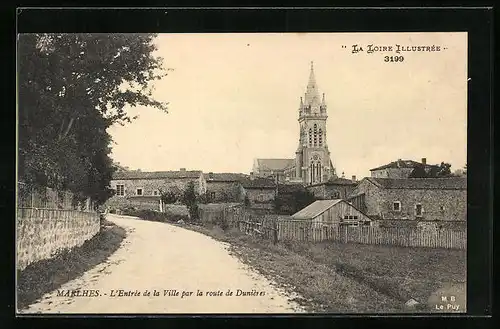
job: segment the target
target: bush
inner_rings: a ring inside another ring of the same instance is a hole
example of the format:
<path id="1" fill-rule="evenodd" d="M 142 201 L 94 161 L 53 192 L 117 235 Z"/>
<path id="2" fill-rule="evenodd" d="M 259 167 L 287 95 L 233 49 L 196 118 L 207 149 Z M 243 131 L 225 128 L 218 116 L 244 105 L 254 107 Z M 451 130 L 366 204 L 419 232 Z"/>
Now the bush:
<path id="1" fill-rule="evenodd" d="M 123 214 L 126 215 L 138 217 L 144 220 L 163 222 L 169 222 L 173 223 L 181 220 L 186 221 L 188 220 L 187 216 L 178 214 L 166 213 L 150 210 L 132 210 L 129 209 L 123 212 Z"/>

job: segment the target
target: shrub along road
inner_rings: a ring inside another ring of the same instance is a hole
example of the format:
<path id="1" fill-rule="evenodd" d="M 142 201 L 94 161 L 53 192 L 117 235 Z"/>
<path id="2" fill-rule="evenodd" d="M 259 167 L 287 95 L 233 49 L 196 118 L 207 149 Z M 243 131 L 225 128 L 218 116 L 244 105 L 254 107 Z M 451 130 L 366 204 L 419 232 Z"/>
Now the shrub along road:
<path id="1" fill-rule="evenodd" d="M 107 261 L 86 272 L 80 277 L 43 296 L 41 300 L 25 309 L 22 313 L 277 313 L 302 312 L 303 308 L 290 300 L 298 296 L 292 296 L 277 288 L 269 281 L 229 254 L 227 245 L 202 234 L 171 225 L 124 216 L 108 215 L 107 219 L 126 229 L 127 236 L 121 246 Z M 229 290 L 233 295 L 227 295 Z"/>

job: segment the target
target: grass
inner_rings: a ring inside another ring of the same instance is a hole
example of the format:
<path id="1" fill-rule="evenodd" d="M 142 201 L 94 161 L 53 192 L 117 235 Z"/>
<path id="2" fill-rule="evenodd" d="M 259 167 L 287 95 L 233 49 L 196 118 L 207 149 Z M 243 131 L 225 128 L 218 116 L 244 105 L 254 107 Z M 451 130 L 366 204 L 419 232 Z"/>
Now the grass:
<path id="1" fill-rule="evenodd" d="M 17 278 L 17 301 L 19 310 L 24 308 L 33 303 L 45 294 L 58 288 L 65 283 L 70 281 L 80 276 L 85 272 L 104 261 L 119 248 L 120 244 L 126 236 L 126 231 L 122 228 L 108 221 L 103 221 L 100 232 L 92 238 L 88 240 L 82 245 L 60 253 L 53 258 L 36 262 L 27 266 L 24 270 L 18 271 Z"/>
<path id="2" fill-rule="evenodd" d="M 295 300 L 312 312 L 345 313 L 374 313 L 378 312 L 399 313 L 430 312 L 433 308 L 426 302 L 431 294 L 439 288 L 451 285 L 461 285 L 465 289 L 466 264 L 465 259 L 466 251 L 423 248 L 407 248 L 391 246 L 351 244 L 344 244 L 332 242 L 312 243 L 279 243 L 275 245 L 268 241 L 244 235 L 233 229 L 224 231 L 217 226 L 208 227 L 187 226 L 191 229 L 231 244 L 231 252 L 265 276 L 271 278 L 281 286 L 299 293 L 304 299 Z M 411 298 L 416 299 L 420 304 L 416 309 L 407 309 L 404 303 Z"/>

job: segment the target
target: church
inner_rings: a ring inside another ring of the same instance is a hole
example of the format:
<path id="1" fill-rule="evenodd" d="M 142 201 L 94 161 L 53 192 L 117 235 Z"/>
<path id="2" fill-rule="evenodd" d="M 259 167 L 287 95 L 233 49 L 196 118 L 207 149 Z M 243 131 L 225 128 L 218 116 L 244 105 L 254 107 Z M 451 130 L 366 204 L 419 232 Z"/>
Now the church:
<path id="1" fill-rule="evenodd" d="M 325 94 L 320 95 L 316 82 L 313 63 L 311 61 L 311 66 L 309 78 L 305 95 L 300 98 L 300 105 L 298 111 L 298 120 L 300 127 L 299 139 L 298 146 L 295 153 L 295 158 L 283 159 L 254 159 L 252 175 L 256 177 L 277 177 L 280 182 L 301 183 L 304 185 L 309 185 L 324 182 L 336 177 L 335 169 L 332 163 L 327 143 L 327 131 L 326 127 L 327 117 L 327 108 L 325 100 Z"/>

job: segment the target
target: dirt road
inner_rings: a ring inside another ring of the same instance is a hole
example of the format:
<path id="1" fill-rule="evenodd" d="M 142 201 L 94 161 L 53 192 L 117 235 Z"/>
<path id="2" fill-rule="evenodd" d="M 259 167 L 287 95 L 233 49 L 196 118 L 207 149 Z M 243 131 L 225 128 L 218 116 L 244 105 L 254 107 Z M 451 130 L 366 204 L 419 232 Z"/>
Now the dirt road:
<path id="1" fill-rule="evenodd" d="M 138 220 L 130 217 L 109 215 L 107 219 L 126 229 L 128 234 L 122 245 L 106 262 L 95 267 L 77 279 L 69 282 L 55 291 L 45 295 L 40 301 L 30 306 L 21 313 L 280 313 L 303 312 L 302 308 L 287 299 L 291 296 L 276 288 L 266 279 L 229 254 L 226 245 L 204 235 L 175 226 L 161 223 Z M 80 296 L 69 296 L 75 290 L 80 290 Z M 227 295 L 229 290 L 233 295 Z"/>

